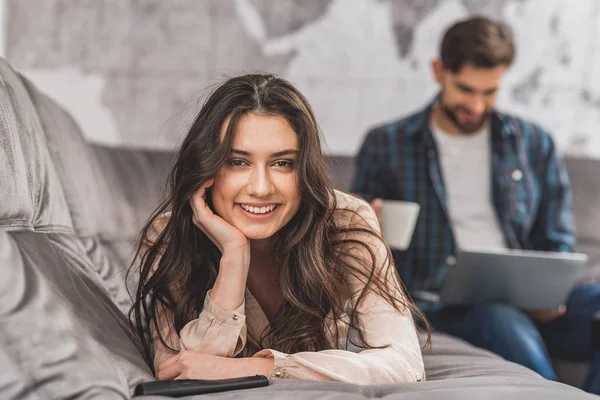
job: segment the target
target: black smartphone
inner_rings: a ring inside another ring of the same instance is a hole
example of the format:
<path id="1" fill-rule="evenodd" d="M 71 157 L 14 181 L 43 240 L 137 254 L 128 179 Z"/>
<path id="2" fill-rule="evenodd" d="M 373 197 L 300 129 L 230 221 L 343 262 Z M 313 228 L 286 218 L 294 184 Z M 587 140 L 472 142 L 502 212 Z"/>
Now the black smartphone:
<path id="1" fill-rule="evenodd" d="M 193 379 L 181 380 L 157 381 L 144 382 L 137 385 L 134 392 L 134 396 L 153 395 L 160 395 L 170 397 L 178 397 L 219 392 L 268 386 L 269 382 L 267 377 L 261 375 L 226 379 L 212 380 L 197 380 Z"/>

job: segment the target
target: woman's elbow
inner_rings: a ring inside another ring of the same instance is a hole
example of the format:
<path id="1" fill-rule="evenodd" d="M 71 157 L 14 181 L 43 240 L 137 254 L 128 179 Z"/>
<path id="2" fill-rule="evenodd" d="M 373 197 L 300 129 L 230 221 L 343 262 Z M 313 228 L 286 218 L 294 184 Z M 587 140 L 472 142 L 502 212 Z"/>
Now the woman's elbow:
<path id="1" fill-rule="evenodd" d="M 403 354 L 399 354 L 398 352 L 394 352 L 393 359 L 384 366 L 380 365 L 384 370 L 386 374 L 382 374 L 382 378 L 389 380 L 386 382 L 381 383 L 410 383 L 419 382 L 425 380 L 425 372 L 422 358 L 414 359 L 413 360 L 409 359 Z"/>

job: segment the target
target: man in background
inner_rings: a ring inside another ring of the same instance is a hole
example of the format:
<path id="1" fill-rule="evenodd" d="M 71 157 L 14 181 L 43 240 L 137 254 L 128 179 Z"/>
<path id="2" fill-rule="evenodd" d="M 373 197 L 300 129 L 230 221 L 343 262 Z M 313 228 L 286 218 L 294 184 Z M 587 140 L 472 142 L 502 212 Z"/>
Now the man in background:
<path id="1" fill-rule="evenodd" d="M 457 248 L 517 248 L 571 253 L 575 248 L 570 185 L 566 170 L 551 136 L 539 126 L 495 110 L 495 102 L 501 80 L 516 54 L 511 30 L 502 23 L 476 16 L 453 25 L 443 36 L 440 58 L 433 62 L 433 73 L 441 88 L 435 100 L 417 113 L 375 128 L 368 133 L 357 158 L 357 169 L 352 191 L 371 199 L 376 212 L 380 212 L 382 199 L 410 201 L 420 203 L 421 211 L 410 247 L 405 251 L 396 254 L 400 275 L 417 304 L 425 313 L 435 329 L 461 338 L 534 370 L 549 379 L 556 379 L 549 356 L 575 360 L 593 359 L 593 365 L 585 384 L 585 390 L 600 394 L 600 354 L 593 352 L 591 344 L 591 316 L 600 309 L 600 284 L 575 287 L 564 307 L 552 312 L 527 313 L 509 305 L 493 304 L 468 307 L 447 307 L 423 300 L 423 293 L 439 292 L 449 267 L 455 262 L 454 253 Z"/>

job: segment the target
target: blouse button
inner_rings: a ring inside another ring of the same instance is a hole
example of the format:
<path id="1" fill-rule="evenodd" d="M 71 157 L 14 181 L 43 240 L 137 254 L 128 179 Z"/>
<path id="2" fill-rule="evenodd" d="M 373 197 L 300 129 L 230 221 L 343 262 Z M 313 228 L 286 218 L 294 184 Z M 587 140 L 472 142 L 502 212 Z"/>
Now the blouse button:
<path id="1" fill-rule="evenodd" d="M 232 317 L 233 320 L 236 321 L 238 320 L 238 317 L 235 313 Z"/>
<path id="2" fill-rule="evenodd" d="M 512 172 L 511 176 L 514 181 L 517 182 L 521 181 L 523 177 L 523 173 L 521 170 L 517 169 L 516 169 Z"/>
<path id="3" fill-rule="evenodd" d="M 280 378 L 281 377 L 281 373 L 282 372 L 278 371 L 275 373 L 275 377 Z"/>

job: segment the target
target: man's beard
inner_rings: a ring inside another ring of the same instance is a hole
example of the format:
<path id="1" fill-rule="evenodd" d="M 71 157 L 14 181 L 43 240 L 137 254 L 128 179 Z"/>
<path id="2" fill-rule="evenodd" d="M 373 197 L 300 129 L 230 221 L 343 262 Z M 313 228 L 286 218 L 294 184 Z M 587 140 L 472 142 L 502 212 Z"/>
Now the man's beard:
<path id="1" fill-rule="evenodd" d="M 470 115 L 470 111 L 466 108 L 459 105 L 451 108 L 444 104 L 440 100 L 441 109 L 447 118 L 458 128 L 465 134 L 469 135 L 477 132 L 487 123 L 490 118 L 492 111 L 491 109 L 486 109 L 483 113 L 478 121 L 471 123 L 470 122 L 462 123 L 459 120 L 457 116 L 457 112 L 461 111 Z"/>

